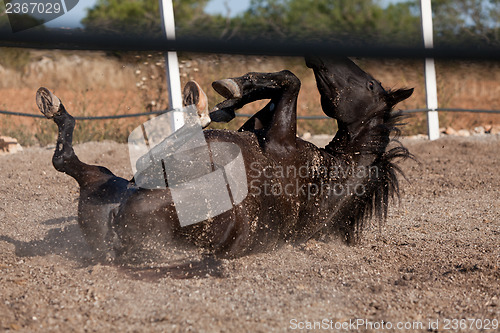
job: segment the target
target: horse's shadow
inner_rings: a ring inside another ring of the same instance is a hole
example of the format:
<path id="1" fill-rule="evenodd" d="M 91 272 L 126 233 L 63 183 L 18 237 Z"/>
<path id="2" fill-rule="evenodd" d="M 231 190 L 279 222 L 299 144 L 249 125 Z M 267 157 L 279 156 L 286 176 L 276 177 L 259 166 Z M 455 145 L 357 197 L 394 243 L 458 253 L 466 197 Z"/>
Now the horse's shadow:
<path id="1" fill-rule="evenodd" d="M 4 235 L 0 235 L 0 241 L 4 241 L 15 246 L 15 255 L 20 258 L 53 255 L 57 255 L 78 263 L 78 266 L 86 267 L 98 264 L 109 266 L 117 266 L 104 259 L 97 258 L 86 242 L 76 221 L 77 216 L 69 216 L 60 218 L 50 219 L 41 223 L 45 225 L 62 225 L 49 230 L 43 239 L 39 239 L 27 241 L 20 241 Z M 118 270 L 124 273 L 131 278 L 141 280 L 152 281 L 156 281 L 162 278 L 169 277 L 175 279 L 184 279 L 214 277 L 224 277 L 220 260 L 212 256 L 204 256 L 201 259 L 181 261 L 167 266 L 155 267 L 140 267 L 123 262 L 118 265 Z"/>
<path id="2" fill-rule="evenodd" d="M 75 222 L 77 218 L 75 215 L 66 217 L 51 219 L 42 222 L 43 225 L 62 225 L 49 230 L 43 239 L 38 239 L 27 241 L 20 241 L 4 235 L 0 236 L 0 241 L 5 241 L 15 246 L 15 254 L 19 257 L 27 257 L 44 256 L 54 254 L 62 256 L 72 260 L 84 261 L 92 257 L 92 253 L 85 241 L 77 224 L 70 222 Z"/>

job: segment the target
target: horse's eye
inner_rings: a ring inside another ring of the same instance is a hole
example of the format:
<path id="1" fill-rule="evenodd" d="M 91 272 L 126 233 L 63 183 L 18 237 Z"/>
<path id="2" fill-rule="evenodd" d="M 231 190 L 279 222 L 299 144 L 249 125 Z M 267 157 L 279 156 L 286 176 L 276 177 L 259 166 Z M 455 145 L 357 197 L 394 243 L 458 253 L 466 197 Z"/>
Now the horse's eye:
<path id="1" fill-rule="evenodd" d="M 374 90 L 375 86 L 374 82 L 373 81 L 369 81 L 368 86 L 368 88 L 372 91 Z"/>

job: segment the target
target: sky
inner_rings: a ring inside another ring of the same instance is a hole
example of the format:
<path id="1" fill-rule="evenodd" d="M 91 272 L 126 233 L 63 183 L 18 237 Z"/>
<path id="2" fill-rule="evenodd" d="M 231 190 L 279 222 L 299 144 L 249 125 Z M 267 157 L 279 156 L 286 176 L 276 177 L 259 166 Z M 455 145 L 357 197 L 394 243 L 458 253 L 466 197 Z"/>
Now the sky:
<path id="1" fill-rule="evenodd" d="M 67 13 L 45 24 L 50 27 L 76 27 L 81 26 L 80 22 L 86 15 L 86 9 L 94 6 L 97 0 L 79 0 L 78 4 L 71 10 Z M 248 8 L 251 0 L 211 0 L 206 7 L 206 11 L 211 14 L 219 13 L 224 15 L 227 14 L 226 3 L 229 8 L 231 16 L 234 16 L 240 14 Z M 390 3 L 402 2 L 404 0 L 381 0 L 382 5 L 386 5 Z"/>

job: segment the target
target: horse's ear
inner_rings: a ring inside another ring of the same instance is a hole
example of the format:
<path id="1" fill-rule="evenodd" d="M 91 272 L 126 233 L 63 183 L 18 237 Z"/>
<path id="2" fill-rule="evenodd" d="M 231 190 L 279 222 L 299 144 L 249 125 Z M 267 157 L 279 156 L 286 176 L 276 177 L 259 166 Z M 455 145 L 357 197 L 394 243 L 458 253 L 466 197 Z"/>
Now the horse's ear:
<path id="1" fill-rule="evenodd" d="M 400 89 L 393 91 L 389 92 L 388 97 L 388 103 L 392 105 L 395 105 L 411 96 L 414 90 L 413 88 L 409 89 Z"/>

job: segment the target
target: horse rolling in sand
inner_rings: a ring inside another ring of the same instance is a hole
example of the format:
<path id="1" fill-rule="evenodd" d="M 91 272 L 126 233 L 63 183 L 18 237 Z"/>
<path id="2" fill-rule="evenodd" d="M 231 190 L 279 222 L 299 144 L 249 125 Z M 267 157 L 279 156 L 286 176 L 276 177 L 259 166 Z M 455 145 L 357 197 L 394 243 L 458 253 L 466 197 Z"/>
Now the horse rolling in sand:
<path id="1" fill-rule="evenodd" d="M 397 124 L 402 114 L 393 111 L 394 106 L 411 95 L 414 89 L 385 90 L 382 85 L 348 59 L 327 59 L 308 57 L 305 63 L 314 71 L 324 113 L 338 121 L 338 133 L 324 149 L 296 137 L 297 101 L 301 81 L 290 71 L 271 73 L 249 73 L 240 77 L 216 81 L 212 87 L 227 100 L 216 106 L 210 114 L 213 121 L 228 121 L 234 118 L 234 111 L 255 100 L 270 99 L 269 103 L 245 123 L 239 131 L 207 130 L 203 132 L 208 146 L 227 142 L 235 144 L 241 149 L 246 176 L 248 193 L 244 199 L 229 210 L 201 222 L 181 227 L 170 188 L 148 189 L 139 187 L 134 179 L 128 180 L 116 176 L 104 167 L 85 164 L 78 159 L 72 147 L 72 137 L 75 121 L 58 98 L 45 88 L 37 90 L 37 104 L 43 114 L 57 124 L 59 132 L 52 161 L 56 169 L 73 177 L 80 186 L 78 222 L 87 242 L 100 257 L 112 260 L 145 248 L 152 241 L 167 247 L 179 245 L 203 249 L 216 255 L 234 257 L 257 251 L 271 250 L 286 242 L 296 243 L 324 235 L 338 234 L 350 244 L 359 238 L 364 223 L 373 216 L 385 218 L 390 198 L 399 194 L 397 175 L 400 169 L 393 163 L 395 159 L 410 157 L 410 153 L 400 144 L 388 150 L 392 132 L 398 132 Z M 184 104 L 195 105 L 206 126 L 208 112 L 206 96 L 197 83 L 189 82 L 184 89 Z"/>

